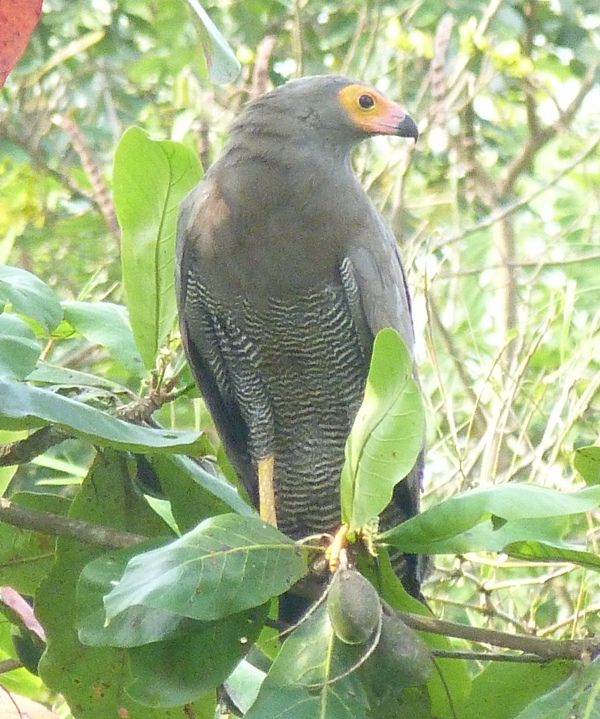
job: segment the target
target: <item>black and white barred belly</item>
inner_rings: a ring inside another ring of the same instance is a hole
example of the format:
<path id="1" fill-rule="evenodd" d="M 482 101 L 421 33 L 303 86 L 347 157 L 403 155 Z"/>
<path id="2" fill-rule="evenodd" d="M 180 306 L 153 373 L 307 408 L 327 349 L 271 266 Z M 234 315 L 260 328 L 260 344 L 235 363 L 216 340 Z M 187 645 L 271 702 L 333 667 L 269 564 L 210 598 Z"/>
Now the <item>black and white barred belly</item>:
<path id="1" fill-rule="evenodd" d="M 293 538 L 336 529 L 340 522 L 339 479 L 344 459 L 345 442 L 361 401 L 368 367 L 368 351 L 360 337 L 354 318 L 358 305 L 358 291 L 348 260 L 341 267 L 339 284 L 316 287 L 304 294 L 282 299 L 271 299 L 260 311 L 242 299 L 227 305 L 215 302 L 204 287 L 196 286 L 195 297 L 203 303 L 211 333 L 217 337 L 219 350 L 210 361 L 223 393 L 235 397 L 248 429 L 249 452 L 255 462 L 269 454 L 273 453 L 278 527 Z"/>

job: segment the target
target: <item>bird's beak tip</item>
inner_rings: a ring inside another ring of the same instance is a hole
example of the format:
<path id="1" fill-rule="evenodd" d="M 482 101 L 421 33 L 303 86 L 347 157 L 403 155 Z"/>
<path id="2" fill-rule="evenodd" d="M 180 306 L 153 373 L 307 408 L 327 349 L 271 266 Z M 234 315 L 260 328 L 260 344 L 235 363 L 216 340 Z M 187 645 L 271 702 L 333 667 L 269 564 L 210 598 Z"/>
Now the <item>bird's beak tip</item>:
<path id="1" fill-rule="evenodd" d="M 417 125 L 410 115 L 406 114 L 396 127 L 396 134 L 402 137 L 413 138 L 416 144 L 419 134 Z"/>

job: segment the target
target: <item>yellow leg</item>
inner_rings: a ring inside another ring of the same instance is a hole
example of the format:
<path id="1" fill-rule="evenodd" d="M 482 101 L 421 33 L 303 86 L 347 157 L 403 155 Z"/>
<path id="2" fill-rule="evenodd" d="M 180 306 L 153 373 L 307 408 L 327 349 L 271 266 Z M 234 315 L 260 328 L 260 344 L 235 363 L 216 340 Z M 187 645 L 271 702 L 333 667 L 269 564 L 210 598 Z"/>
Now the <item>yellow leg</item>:
<path id="1" fill-rule="evenodd" d="M 265 521 L 273 526 L 277 526 L 274 485 L 274 455 L 269 455 L 258 462 L 259 500 L 259 507 L 260 517 Z"/>
<path id="2" fill-rule="evenodd" d="M 340 555 L 347 543 L 347 536 L 349 528 L 347 524 L 342 524 L 326 551 L 325 556 L 329 563 L 329 568 L 331 573 L 335 573 L 340 563 Z"/>

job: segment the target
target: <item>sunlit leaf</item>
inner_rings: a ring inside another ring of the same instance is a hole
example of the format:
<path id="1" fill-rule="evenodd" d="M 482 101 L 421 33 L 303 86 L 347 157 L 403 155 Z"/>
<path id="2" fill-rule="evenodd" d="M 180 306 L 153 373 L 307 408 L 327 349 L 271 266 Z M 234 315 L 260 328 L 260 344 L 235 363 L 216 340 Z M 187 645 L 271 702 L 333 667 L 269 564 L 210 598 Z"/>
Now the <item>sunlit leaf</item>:
<path id="1" fill-rule="evenodd" d="M 192 432 L 178 432 L 144 427 L 123 421 L 96 408 L 46 390 L 7 380 L 0 382 L 0 394 L 2 401 L 0 408 L 0 429 L 31 429 L 51 424 L 62 428 L 74 436 L 88 440 L 92 444 L 140 452 L 151 451 L 188 452 L 193 453 L 199 445 L 198 433 Z"/>
<path id="2" fill-rule="evenodd" d="M 62 308 L 53 290 L 41 280 L 31 273 L 17 267 L 5 266 L 0 266 L 0 308 L 7 303 L 11 304 L 13 312 L 23 315 L 36 321 L 47 332 L 52 331 L 58 324 L 62 317 Z"/>
<path id="3" fill-rule="evenodd" d="M 454 551 L 451 539 L 467 532 L 486 519 L 498 517 L 509 522 L 519 520 L 558 517 L 590 511 L 600 504 L 600 486 L 589 487 L 576 492 L 565 493 L 532 485 L 520 484 L 505 484 L 494 487 L 479 489 L 451 498 L 432 507 L 381 535 L 382 540 L 405 551 L 420 552 Z M 471 550 L 489 548 L 485 546 L 470 546 Z M 522 524 L 519 531 L 523 531 L 527 528 Z"/>
<path id="4" fill-rule="evenodd" d="M 185 195 L 200 179 L 202 172 L 197 156 L 185 146 L 171 141 L 154 141 L 141 128 L 131 127 L 123 135 L 115 151 L 114 172 L 114 202 L 122 234 L 121 252 L 123 280 L 127 297 L 130 322 L 137 347 L 147 368 L 153 369 L 157 352 L 172 329 L 176 314 L 176 303 L 174 287 L 175 235 L 179 204 Z"/>
<path id="5" fill-rule="evenodd" d="M 202 46 L 206 60 L 210 79 L 214 82 L 221 84 L 232 82 L 237 78 L 241 70 L 241 66 L 230 46 L 204 9 L 197 0 L 188 0 L 188 3 L 198 18 L 202 27 L 201 38 Z"/>
<path id="6" fill-rule="evenodd" d="M 515 719 L 563 719 L 570 718 L 600 719 L 600 660 L 597 659 L 588 665 L 581 664 L 571 676 L 559 686 L 534 701 L 517 715 Z"/>
<path id="7" fill-rule="evenodd" d="M 121 305 L 107 302 L 86 302 L 71 301 L 62 303 L 65 319 L 83 336 L 90 342 L 107 348 L 113 357 L 135 376 L 142 376 L 144 372 L 144 366 L 134 342 L 128 316 L 127 309 Z"/>
<path id="8" fill-rule="evenodd" d="M 379 515 L 390 502 L 395 485 L 404 478 L 414 465 L 423 445 L 424 417 L 419 389 L 413 377 L 413 364 L 404 342 L 396 331 L 389 328 L 379 332 L 375 340 L 372 358 L 363 401 L 346 444 L 345 459 L 341 479 L 342 520 L 353 530 L 363 526 Z"/>
<path id="9" fill-rule="evenodd" d="M 587 484 L 600 484 L 600 446 L 587 446 L 576 449 L 573 456 L 573 464 L 575 468 L 584 479 Z"/>

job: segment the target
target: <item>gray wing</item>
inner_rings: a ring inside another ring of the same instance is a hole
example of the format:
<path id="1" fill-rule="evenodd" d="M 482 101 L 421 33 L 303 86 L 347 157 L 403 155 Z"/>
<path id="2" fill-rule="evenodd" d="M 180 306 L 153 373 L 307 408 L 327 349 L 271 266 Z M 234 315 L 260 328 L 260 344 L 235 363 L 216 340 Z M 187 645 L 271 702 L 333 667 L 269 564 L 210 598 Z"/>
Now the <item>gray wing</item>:
<path id="1" fill-rule="evenodd" d="M 204 213 L 208 212 L 208 195 L 202 182 L 186 198 L 182 204 L 177 227 L 176 287 L 180 329 L 183 347 L 193 374 L 214 421 L 229 458 L 240 479 L 254 502 L 258 500 L 258 482 L 248 445 L 249 432 L 234 392 L 222 346 L 221 319 L 210 298 L 205 291 L 197 244 L 200 233 L 210 232 L 210 226 L 202 225 Z"/>

